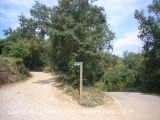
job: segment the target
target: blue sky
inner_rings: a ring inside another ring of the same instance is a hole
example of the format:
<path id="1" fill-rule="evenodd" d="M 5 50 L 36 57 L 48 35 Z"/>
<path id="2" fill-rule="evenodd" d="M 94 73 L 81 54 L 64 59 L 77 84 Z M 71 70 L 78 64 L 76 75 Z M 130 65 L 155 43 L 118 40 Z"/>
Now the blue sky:
<path id="1" fill-rule="evenodd" d="M 137 37 L 138 31 L 138 24 L 135 18 L 134 17 L 134 11 L 137 9 L 141 9 L 146 10 L 147 6 L 152 3 L 152 0 L 99 0 L 94 3 L 95 4 L 99 6 L 103 6 L 105 8 L 105 12 L 107 16 L 107 20 L 110 25 L 110 28 L 116 33 L 116 37 L 113 43 L 114 50 L 113 53 L 117 55 L 122 56 L 123 52 L 127 50 L 131 52 L 140 52 L 142 48 L 143 44 Z M 14 29 L 18 26 L 18 15 L 23 14 L 28 17 L 30 16 L 29 11 L 32 6 L 33 6 L 34 2 L 34 0 L 0 0 L 0 38 L 6 38 L 3 34 L 2 30 L 6 29 L 10 27 Z M 41 3 L 43 3 L 49 6 L 55 5 L 57 4 L 57 0 L 37 0 Z"/>

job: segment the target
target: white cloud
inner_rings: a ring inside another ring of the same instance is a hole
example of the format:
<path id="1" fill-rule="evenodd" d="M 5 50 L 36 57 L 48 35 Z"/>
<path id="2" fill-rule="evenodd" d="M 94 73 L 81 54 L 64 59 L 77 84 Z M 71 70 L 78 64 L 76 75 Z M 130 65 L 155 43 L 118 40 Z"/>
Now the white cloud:
<path id="1" fill-rule="evenodd" d="M 19 7 L 30 8 L 30 5 L 31 7 L 34 2 L 34 0 L 1 0 L 1 5 L 14 5 L 11 7 Z"/>
<path id="2" fill-rule="evenodd" d="M 148 1 L 144 0 L 99 0 L 94 4 L 100 5 L 98 6 L 102 6 L 104 7 L 106 12 L 107 12 L 108 20 L 112 27 L 119 27 L 119 25 L 120 25 L 128 19 L 130 19 L 127 17 L 132 16 L 134 19 L 134 11 L 137 9 L 141 9 L 149 5 L 152 1 L 153 0 L 146 0 Z"/>
<path id="3" fill-rule="evenodd" d="M 30 5 L 31 7 L 34 2 L 33 0 L 22 1 L 18 0 L 1 0 L 0 5 L 0 24 L 2 24 L 2 25 L 7 27 L 5 28 L 0 28 L 1 29 L 8 29 L 6 28 L 10 27 L 14 29 L 19 25 L 18 17 L 19 15 L 24 14 L 25 16 L 29 16 L 29 11 Z"/>
<path id="4" fill-rule="evenodd" d="M 106 12 L 108 23 L 110 23 L 111 28 L 116 34 L 117 41 L 116 39 L 113 44 L 114 48 L 114 54 L 119 55 L 117 56 L 122 56 L 123 52 L 127 50 L 130 52 L 139 52 L 141 49 L 143 45 L 140 39 L 138 38 L 137 37 L 138 32 L 137 27 L 138 29 L 138 24 L 135 18 L 134 17 L 134 13 L 136 9 L 142 9 L 146 10 L 147 6 L 152 3 L 152 0 L 99 0 L 94 4 L 97 4 L 99 6 L 103 6 Z"/>
<path id="5" fill-rule="evenodd" d="M 6 30 L 9 27 L 13 28 L 14 30 L 17 26 L 18 28 L 19 23 L 18 18 L 19 15 L 23 14 L 28 17 L 30 17 L 30 13 L 29 12 L 32 7 L 34 4 L 34 0 L 0 0 L 0 24 L 2 24 L 7 27 L 7 28 L 5 28 Z M 47 5 L 48 6 L 53 6 L 51 5 L 57 4 L 57 0 L 52 0 L 54 1 L 48 0 L 38 0 L 39 2 Z M 0 26 L 0 29 L 5 29 L 3 28 L 1 28 Z"/>
<path id="6" fill-rule="evenodd" d="M 137 37 L 138 33 L 138 31 L 133 31 L 135 32 L 126 33 L 123 38 L 121 38 L 115 41 L 114 44 L 114 51 L 113 53 L 119 56 L 122 56 L 124 51 L 128 50 L 129 52 L 133 51 L 131 52 L 140 52 L 142 48 L 143 45 L 141 40 Z"/>
<path id="7" fill-rule="evenodd" d="M 1 16 L 0 17 L 0 23 L 8 27 L 16 28 L 18 24 L 18 15 L 21 15 L 17 13 L 19 12 L 16 12 L 17 10 L 12 9 L 12 11 L 2 8 L 0 8 L 0 12 Z"/>

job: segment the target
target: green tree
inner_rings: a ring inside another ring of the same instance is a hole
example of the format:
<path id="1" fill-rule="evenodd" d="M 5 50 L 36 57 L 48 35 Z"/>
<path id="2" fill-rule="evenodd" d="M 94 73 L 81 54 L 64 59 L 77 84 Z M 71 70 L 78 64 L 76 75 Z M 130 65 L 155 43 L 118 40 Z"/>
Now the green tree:
<path id="1" fill-rule="evenodd" d="M 106 65 L 105 73 L 103 77 L 102 83 L 106 86 L 105 90 L 112 91 L 124 91 L 130 89 L 134 90 L 136 88 L 142 85 L 143 80 L 141 76 L 142 76 L 142 72 L 143 64 L 142 66 L 143 58 L 143 57 L 141 53 L 136 53 L 125 51 L 123 57 L 119 57 L 112 55 L 106 54 L 106 59 L 105 59 L 107 67 Z"/>
<path id="2" fill-rule="evenodd" d="M 125 72 L 125 67 L 121 58 L 117 58 L 114 56 L 113 56 L 114 58 L 110 59 L 115 61 L 115 64 L 112 64 L 112 66 L 108 68 L 106 68 L 105 73 L 103 77 L 103 83 L 106 87 L 107 91 L 120 91 L 124 90 L 125 80 L 124 76 Z"/>
<path id="3" fill-rule="evenodd" d="M 123 64 L 125 65 L 126 81 L 126 88 L 137 87 L 141 85 L 143 80 L 142 78 L 143 64 L 142 64 L 144 60 L 144 57 L 143 59 L 142 53 L 136 53 L 125 51 L 123 57 Z"/>
<path id="4" fill-rule="evenodd" d="M 94 82 L 99 81 L 103 75 L 103 65 L 101 62 L 102 58 L 103 60 L 103 55 L 101 54 L 104 49 L 109 49 L 111 48 L 110 41 L 114 39 L 114 34 L 109 28 L 109 26 L 107 22 L 106 17 L 104 14 L 104 8 L 93 5 L 92 4 L 89 0 L 81 0 L 77 1 L 71 0 L 60 0 L 59 5 L 54 7 L 52 11 L 53 11 L 51 15 L 51 26 L 49 32 L 50 39 L 52 42 L 52 55 L 53 65 L 55 69 L 62 71 L 66 73 L 71 76 L 73 77 L 68 78 L 74 83 L 73 79 L 75 79 L 75 70 L 73 67 L 73 63 L 76 61 L 82 61 L 84 64 L 84 80 L 88 81 L 88 83 L 94 84 Z"/>
<path id="5" fill-rule="evenodd" d="M 46 45 L 45 35 L 47 35 L 47 29 L 49 21 L 48 15 L 49 17 L 50 15 L 49 10 L 51 9 L 45 6 L 46 5 L 41 4 L 36 1 L 30 12 L 31 14 L 31 18 L 28 18 L 23 15 L 18 16 L 19 20 L 19 27 L 18 27 L 14 30 L 13 30 L 10 28 L 6 30 L 4 30 L 4 34 L 8 37 L 5 40 L 5 42 L 3 44 L 2 54 L 6 56 L 9 56 L 18 57 L 22 58 L 24 63 L 28 68 L 33 69 L 40 67 L 42 67 L 42 66 L 48 58 L 43 56 L 49 52 L 44 53 L 45 43 Z M 29 52 L 27 46 L 25 45 L 29 45 Z"/>
<path id="6" fill-rule="evenodd" d="M 17 28 L 17 32 L 20 37 L 23 38 L 32 39 L 36 37 L 36 35 L 37 23 L 31 18 L 27 18 L 23 15 L 19 15 L 21 16 L 18 16 L 19 20 L 19 24 L 20 26 L 21 27 Z"/>
<path id="7" fill-rule="evenodd" d="M 48 27 L 50 27 L 51 23 L 50 16 L 51 18 L 51 8 L 46 6 L 47 5 L 41 4 L 37 1 L 35 1 L 35 3 L 30 11 L 30 13 L 32 17 L 31 21 L 32 20 L 34 21 L 33 23 L 35 27 L 36 25 L 36 31 L 37 29 L 36 33 L 37 35 L 43 38 L 46 36 L 44 35 L 48 35 Z"/>
<path id="8" fill-rule="evenodd" d="M 29 56 L 25 57 L 24 62 L 25 65 L 29 68 L 34 70 L 38 70 L 42 68 L 40 67 L 43 67 L 43 62 L 42 58 L 43 54 L 46 54 L 42 51 L 44 51 L 43 48 L 43 44 L 45 43 L 39 43 L 39 41 L 37 40 L 28 40 L 28 44 L 30 45 L 30 50 L 31 54 Z"/>
<path id="9" fill-rule="evenodd" d="M 144 55 L 145 59 L 144 64 L 145 67 L 144 72 L 145 84 L 147 85 L 147 89 L 150 91 L 160 92 L 160 0 L 153 0 L 153 2 L 152 4 L 148 6 L 148 12 L 149 12 L 148 16 L 146 16 L 144 15 L 144 11 L 140 11 L 136 10 L 135 13 L 135 18 L 138 20 L 139 24 L 139 37 L 144 43 Z"/>
<path id="10" fill-rule="evenodd" d="M 22 58 L 23 59 L 31 54 L 30 51 L 30 45 L 29 44 L 24 42 L 25 41 L 19 41 L 18 43 L 14 43 L 11 47 L 10 54 L 10 56 L 17 58 Z"/>
<path id="11" fill-rule="evenodd" d="M 0 40 L 0 54 L 1 56 L 4 46 L 5 40 L 1 39 Z"/>

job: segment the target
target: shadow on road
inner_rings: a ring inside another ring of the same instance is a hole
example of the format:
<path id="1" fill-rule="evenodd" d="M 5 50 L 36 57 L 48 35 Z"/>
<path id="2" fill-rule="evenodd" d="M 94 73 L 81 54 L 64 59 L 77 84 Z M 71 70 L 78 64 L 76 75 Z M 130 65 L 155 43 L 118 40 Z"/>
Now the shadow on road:
<path id="1" fill-rule="evenodd" d="M 55 82 L 57 78 L 49 78 L 51 79 L 41 80 L 37 80 L 36 82 L 32 82 L 35 83 L 45 85 L 46 84 L 50 84 Z"/>

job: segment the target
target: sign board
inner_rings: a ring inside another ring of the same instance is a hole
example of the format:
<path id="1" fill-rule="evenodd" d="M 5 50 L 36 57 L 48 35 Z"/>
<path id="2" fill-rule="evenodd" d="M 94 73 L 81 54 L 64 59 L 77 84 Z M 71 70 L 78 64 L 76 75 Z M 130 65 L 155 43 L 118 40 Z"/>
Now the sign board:
<path id="1" fill-rule="evenodd" d="M 74 62 L 74 66 L 80 66 L 80 63 L 82 62 Z"/>

